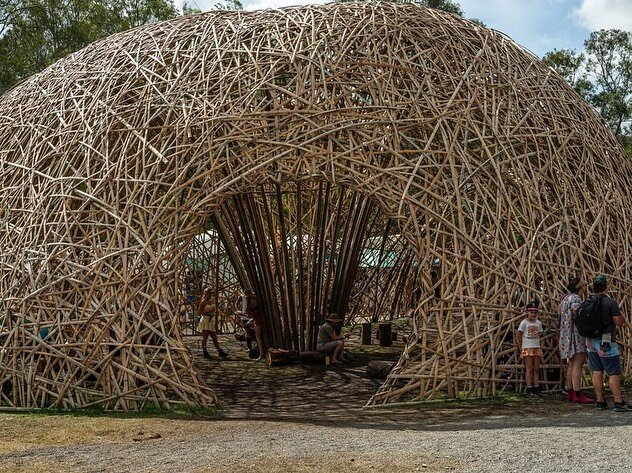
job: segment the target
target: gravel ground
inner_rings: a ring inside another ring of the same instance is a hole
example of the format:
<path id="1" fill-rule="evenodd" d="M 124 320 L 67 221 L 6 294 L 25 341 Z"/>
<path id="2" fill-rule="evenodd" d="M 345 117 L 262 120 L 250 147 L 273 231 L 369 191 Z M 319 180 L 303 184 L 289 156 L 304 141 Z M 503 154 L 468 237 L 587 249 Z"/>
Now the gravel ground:
<path id="1" fill-rule="evenodd" d="M 434 412 L 424 421 L 424 411 L 411 420 L 406 413 L 380 409 L 381 423 L 331 422 L 316 423 L 222 420 L 117 419 L 114 425 L 103 422 L 113 435 L 109 438 L 78 445 L 31 446 L 0 455 L 0 467 L 3 471 L 136 472 L 208 472 L 251 471 L 263 472 L 292 471 L 367 471 L 387 468 L 391 471 L 533 472 L 627 472 L 632 470 L 632 452 L 628 444 L 632 431 L 632 414 L 597 413 L 585 407 L 557 415 L 538 415 L 536 405 L 515 413 L 487 414 L 474 419 L 464 419 L 448 410 L 445 422 Z M 130 439 L 140 430 L 146 434 L 159 433 L 162 438 L 137 442 Z M 0 424 L 4 433 L 11 420 L 19 422 L 19 416 L 0 416 Z"/>
<path id="2" fill-rule="evenodd" d="M 242 349 L 225 336 L 221 343 L 232 353 L 229 361 L 197 359 L 198 369 L 225 402 L 224 408 L 216 416 L 177 418 L 0 414 L 0 471 L 36 473 L 54 471 L 81 472 L 328 472 L 407 471 L 460 472 L 632 472 L 632 450 L 628 447 L 632 432 L 632 413 L 595 412 L 594 408 L 563 403 L 559 393 L 538 398 L 428 405 L 411 408 L 361 408 L 380 383 L 364 377 L 364 367 L 368 358 L 396 359 L 401 347 L 384 350 L 373 347 L 368 351 L 357 350 L 354 363 L 337 368 L 295 366 L 267 369 L 264 364 L 248 361 Z M 191 350 L 200 350 L 191 339 Z"/>

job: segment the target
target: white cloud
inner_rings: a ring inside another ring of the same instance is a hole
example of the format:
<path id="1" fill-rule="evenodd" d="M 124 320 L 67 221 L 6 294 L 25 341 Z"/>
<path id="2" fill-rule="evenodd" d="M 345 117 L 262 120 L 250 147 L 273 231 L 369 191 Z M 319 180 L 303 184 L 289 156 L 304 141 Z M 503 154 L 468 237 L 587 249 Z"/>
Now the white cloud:
<path id="1" fill-rule="evenodd" d="M 580 7 L 574 11 L 577 18 L 582 25 L 591 31 L 602 29 L 619 29 L 627 31 L 632 31 L 632 0 L 582 0 Z"/>

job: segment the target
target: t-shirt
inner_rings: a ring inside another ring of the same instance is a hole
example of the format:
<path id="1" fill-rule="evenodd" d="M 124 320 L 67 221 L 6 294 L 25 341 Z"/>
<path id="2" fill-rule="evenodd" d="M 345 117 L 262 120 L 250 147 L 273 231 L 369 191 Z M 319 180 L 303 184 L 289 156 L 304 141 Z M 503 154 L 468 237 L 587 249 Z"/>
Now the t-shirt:
<path id="1" fill-rule="evenodd" d="M 540 348 L 540 336 L 543 330 L 543 327 L 540 321 L 538 320 L 531 322 L 527 319 L 523 319 L 519 326 L 518 331 L 523 332 L 522 348 Z"/>
<path id="2" fill-rule="evenodd" d="M 613 317 L 621 315 L 621 311 L 616 301 L 612 297 L 605 296 L 601 301 L 601 309 L 604 319 L 609 321 L 604 334 L 610 334 L 610 348 L 604 351 L 602 343 L 604 337 L 586 339 L 587 351 L 598 353 L 600 357 L 613 357 L 619 355 L 619 348 L 616 342 L 616 326 L 614 323 Z"/>
<path id="3" fill-rule="evenodd" d="M 319 328 L 317 340 L 317 345 L 319 345 L 333 341 L 334 328 L 328 323 L 323 323 Z"/>

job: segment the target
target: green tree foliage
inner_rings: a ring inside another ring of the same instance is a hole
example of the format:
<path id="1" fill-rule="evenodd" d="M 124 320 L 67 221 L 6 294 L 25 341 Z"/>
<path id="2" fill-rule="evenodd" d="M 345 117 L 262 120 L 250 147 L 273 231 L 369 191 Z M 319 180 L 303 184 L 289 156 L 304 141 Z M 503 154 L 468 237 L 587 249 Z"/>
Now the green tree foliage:
<path id="1" fill-rule="evenodd" d="M 214 9 L 223 10 L 243 10 L 243 5 L 241 0 L 220 0 L 214 4 Z"/>
<path id="2" fill-rule="evenodd" d="M 546 54 L 542 60 L 552 67 L 581 95 L 598 111 L 632 156 L 632 33 L 619 30 L 601 30 L 592 33 L 584 43 L 585 52 L 581 53 L 571 50 L 555 50 Z"/>
<path id="3" fill-rule="evenodd" d="M 197 7 L 195 7 L 191 5 L 188 1 L 184 1 L 182 5 L 182 14 L 185 15 L 197 14 L 203 12 Z"/>
<path id="4" fill-rule="evenodd" d="M 632 33 L 619 30 L 601 30 L 592 33 L 585 42 L 586 52 L 588 56 L 587 67 L 594 77 L 596 86 L 595 91 L 590 95 L 592 103 L 596 107 L 618 137 L 630 136 L 630 121 L 632 117 Z"/>
<path id="5" fill-rule="evenodd" d="M 178 14 L 172 0 L 0 0 L 0 92 L 4 91 L 16 83 L 43 69 L 57 60 L 103 37 L 141 25 L 174 17 Z"/>
<path id="6" fill-rule="evenodd" d="M 574 90 L 583 97 L 588 97 L 594 89 L 594 85 L 590 82 L 585 65 L 586 58 L 585 54 L 568 49 L 562 49 L 546 53 L 542 61 L 547 65 L 552 68 L 569 83 Z"/>
<path id="7" fill-rule="evenodd" d="M 432 8 L 455 14 L 459 16 L 463 16 L 463 12 L 458 2 L 453 1 L 449 0 L 419 0 L 415 3 L 419 3 L 425 6 Z"/>

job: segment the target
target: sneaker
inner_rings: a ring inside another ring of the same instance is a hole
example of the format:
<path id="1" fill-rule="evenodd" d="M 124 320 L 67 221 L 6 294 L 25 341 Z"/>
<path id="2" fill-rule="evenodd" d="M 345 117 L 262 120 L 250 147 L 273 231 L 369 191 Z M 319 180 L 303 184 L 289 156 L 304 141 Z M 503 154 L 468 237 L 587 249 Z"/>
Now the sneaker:
<path id="1" fill-rule="evenodd" d="M 535 388 L 531 387 L 526 387 L 525 391 L 524 392 L 525 395 L 531 395 L 535 394 L 533 390 Z"/>
<path id="2" fill-rule="evenodd" d="M 614 404 L 613 411 L 616 412 L 632 412 L 632 406 L 628 405 L 625 401 L 623 401 L 619 403 L 615 402 Z"/>
<path id="3" fill-rule="evenodd" d="M 586 395 L 581 391 L 578 391 L 574 393 L 574 400 L 570 402 L 584 404 L 590 404 L 595 402 L 595 399 L 592 398 Z"/>
<path id="4" fill-rule="evenodd" d="M 203 353 L 203 357 L 206 359 L 211 359 L 211 357 L 209 353 L 207 352 L 209 351 L 204 351 Z"/>
<path id="5" fill-rule="evenodd" d="M 542 393 L 542 389 L 540 385 L 538 385 L 533 387 L 533 394 L 538 395 L 540 395 Z"/>
<path id="6" fill-rule="evenodd" d="M 607 409 L 607 404 L 604 400 L 604 402 L 596 402 L 596 409 L 599 411 L 603 411 Z"/>
<path id="7" fill-rule="evenodd" d="M 576 395 L 575 391 L 571 390 L 567 392 L 566 398 L 567 402 L 572 403 L 576 402 Z"/>
<path id="8" fill-rule="evenodd" d="M 221 349 L 218 352 L 218 353 L 221 359 L 222 358 L 226 358 L 228 357 L 228 353 Z"/>

